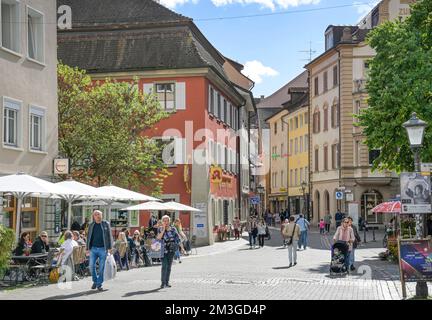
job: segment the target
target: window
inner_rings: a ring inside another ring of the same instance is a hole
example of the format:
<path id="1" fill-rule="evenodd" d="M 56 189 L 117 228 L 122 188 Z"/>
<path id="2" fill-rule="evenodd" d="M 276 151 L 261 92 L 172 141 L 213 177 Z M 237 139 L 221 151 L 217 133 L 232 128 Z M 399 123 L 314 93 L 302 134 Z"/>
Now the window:
<path id="1" fill-rule="evenodd" d="M 300 137 L 299 140 L 299 152 L 302 153 L 303 151 L 303 137 Z"/>
<path id="2" fill-rule="evenodd" d="M 315 150 L 315 172 L 318 172 L 319 170 L 319 150 L 317 147 Z"/>
<path id="3" fill-rule="evenodd" d="M 298 152 L 298 138 L 295 138 L 295 145 L 294 143 L 295 147 L 295 154 L 299 153 Z"/>
<path id="4" fill-rule="evenodd" d="M 295 169 L 295 186 L 299 185 L 298 184 L 298 169 Z"/>
<path id="5" fill-rule="evenodd" d="M 293 119 L 290 119 L 290 121 L 289 128 L 290 126 L 289 130 L 292 131 L 294 127 L 293 126 Z"/>
<path id="6" fill-rule="evenodd" d="M 20 17 L 19 12 L 19 2 L 15 0 L 0 0 L 1 6 L 0 10 L 1 14 L 0 19 L 1 24 L 0 25 L 1 34 L 0 39 L 0 46 L 18 53 L 20 50 L 20 25 L 19 21 Z"/>
<path id="7" fill-rule="evenodd" d="M 215 103 L 214 98 L 215 93 L 213 87 L 210 87 L 209 94 L 209 112 L 213 114 L 214 114 Z"/>
<path id="8" fill-rule="evenodd" d="M 229 126 L 232 126 L 231 121 L 231 110 L 232 108 L 230 103 L 229 102 L 227 106 L 226 117 L 226 121 Z"/>
<path id="9" fill-rule="evenodd" d="M 370 150 L 369 153 L 369 165 L 373 165 L 373 163 L 380 155 L 380 150 Z"/>
<path id="10" fill-rule="evenodd" d="M 275 122 L 274 125 L 274 133 L 276 136 L 277 132 L 277 122 Z"/>
<path id="11" fill-rule="evenodd" d="M 222 98 L 219 92 L 217 94 L 217 116 L 220 120 L 221 119 L 222 111 L 222 100 L 221 100 Z"/>
<path id="12" fill-rule="evenodd" d="M 308 135 L 305 135 L 304 138 L 304 151 L 307 152 L 308 152 L 309 146 L 309 140 Z"/>
<path id="13" fill-rule="evenodd" d="M 338 169 L 339 167 L 339 145 L 337 144 L 333 144 L 332 147 L 332 169 Z"/>
<path id="14" fill-rule="evenodd" d="M 361 148 L 360 141 L 355 141 L 355 166 L 360 166 L 360 160 Z"/>
<path id="15" fill-rule="evenodd" d="M 299 180 L 300 178 L 300 184 L 303 180 L 304 182 L 303 175 L 303 168 L 300 168 L 300 175 Z"/>
<path id="16" fill-rule="evenodd" d="M 324 73 L 324 92 L 328 91 L 328 73 L 326 70 Z"/>
<path id="17" fill-rule="evenodd" d="M 223 99 L 223 104 L 222 115 L 221 120 L 226 123 L 227 111 L 227 103 L 226 99 Z"/>
<path id="18" fill-rule="evenodd" d="M 319 80 L 317 76 L 314 80 L 314 95 L 317 96 L 319 95 Z"/>
<path id="19" fill-rule="evenodd" d="M 281 181 L 281 185 L 280 183 L 281 187 L 284 187 L 285 186 L 284 181 L 284 171 L 281 171 L 281 177 L 280 175 Z"/>
<path id="20" fill-rule="evenodd" d="M 328 131 L 328 108 L 326 105 L 324 108 L 324 131 Z"/>
<path id="21" fill-rule="evenodd" d="M 156 92 L 158 100 L 162 107 L 166 110 L 171 110 L 175 109 L 175 84 L 173 83 L 160 83 L 156 84 Z"/>
<path id="22" fill-rule="evenodd" d="M 304 127 L 303 126 L 303 115 L 300 115 L 300 121 L 299 119 L 300 123 L 300 128 Z"/>
<path id="23" fill-rule="evenodd" d="M 336 101 L 335 101 L 331 108 L 331 124 L 332 128 L 337 128 L 339 125 L 339 120 L 338 105 Z"/>
<path id="24" fill-rule="evenodd" d="M 307 124 L 309 123 L 309 116 L 307 111 L 304 115 L 304 123 Z"/>
<path id="25" fill-rule="evenodd" d="M 323 149 L 324 163 L 324 171 L 327 171 L 328 169 L 328 146 L 325 145 Z"/>
<path id="26" fill-rule="evenodd" d="M 229 161 L 229 150 L 225 145 L 224 148 L 224 155 L 225 153 L 224 166 L 225 170 L 229 171 L 229 166 L 230 162 Z"/>
<path id="27" fill-rule="evenodd" d="M 39 12 L 29 7 L 28 6 L 27 21 L 27 27 L 28 57 L 37 61 L 42 62 L 44 61 L 44 16 Z"/>
<path id="28" fill-rule="evenodd" d="M 293 170 L 290 170 L 290 186 L 291 186 L 295 185 L 293 183 Z"/>
<path id="29" fill-rule="evenodd" d="M 281 119 L 281 131 L 284 132 L 285 128 L 285 123 L 283 119 Z"/>
<path id="30" fill-rule="evenodd" d="M 338 85 L 338 68 L 339 67 L 335 66 L 333 68 L 333 85 L 334 87 Z"/>
<path id="31" fill-rule="evenodd" d="M 298 121 L 298 117 L 295 117 L 294 121 L 295 125 L 295 129 L 298 129 L 299 125 Z"/>
<path id="32" fill-rule="evenodd" d="M 294 152 L 293 147 L 293 141 L 291 138 L 290 143 L 290 156 L 293 155 L 293 150 Z"/>
<path id="33" fill-rule="evenodd" d="M 356 100 L 354 104 L 354 123 L 358 123 L 358 118 L 356 116 L 360 115 L 361 106 L 361 102 L 360 100 Z"/>
<path id="34" fill-rule="evenodd" d="M 320 112 L 318 110 L 314 112 L 313 119 L 313 132 L 315 133 L 319 133 L 320 131 Z"/>
<path id="35" fill-rule="evenodd" d="M 333 29 L 332 29 L 327 32 L 325 36 L 325 43 L 326 51 L 333 47 L 334 45 L 334 40 Z"/>
<path id="36" fill-rule="evenodd" d="M 4 99 L 3 120 L 3 141 L 4 145 L 15 147 L 19 147 L 20 125 L 19 116 L 20 114 L 21 104 L 12 100 L 8 100 Z"/>
<path id="37" fill-rule="evenodd" d="M 35 150 L 42 151 L 44 142 L 43 140 L 44 132 L 44 111 L 38 108 L 31 107 L 30 112 L 30 149 Z"/>
<path id="38" fill-rule="evenodd" d="M 284 145 L 282 142 L 281 147 L 281 157 L 285 156 L 284 155 Z"/>

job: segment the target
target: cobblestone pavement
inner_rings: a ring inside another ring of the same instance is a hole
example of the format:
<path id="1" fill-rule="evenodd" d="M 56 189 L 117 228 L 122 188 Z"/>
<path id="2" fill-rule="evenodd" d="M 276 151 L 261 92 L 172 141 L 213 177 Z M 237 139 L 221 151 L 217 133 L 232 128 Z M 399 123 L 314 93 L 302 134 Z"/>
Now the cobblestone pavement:
<path id="1" fill-rule="evenodd" d="M 315 299 L 334 299 L 341 300 L 356 299 L 361 300 L 365 299 L 382 300 L 401 299 L 401 288 L 399 278 L 398 265 L 378 260 L 378 254 L 384 250 L 379 246 L 383 235 L 377 234 L 377 242 L 369 242 L 356 250 L 357 272 L 345 277 L 329 277 L 330 236 L 322 236 L 316 231 L 309 232 L 310 248 L 298 252 L 298 265 L 288 269 L 287 250 L 281 247 L 282 240 L 277 229 L 272 229 L 272 240 L 267 242 L 264 248 L 250 250 L 246 237 L 238 241 L 231 241 L 204 248 L 197 248 L 198 254 L 183 258 L 181 264 L 174 262 L 171 279 L 172 288 L 160 289 L 160 267 L 139 268 L 117 273 L 117 278 L 104 284 L 105 291 L 101 292 L 90 290 L 91 284 L 90 278 L 70 283 L 71 288 L 61 288 L 57 285 L 17 289 L 0 292 L 0 299 L 168 299 L 182 299 L 186 300 L 205 299 L 249 300 L 260 299 L 296 300 Z M 413 295 L 414 286 L 410 284 L 408 294 Z"/>

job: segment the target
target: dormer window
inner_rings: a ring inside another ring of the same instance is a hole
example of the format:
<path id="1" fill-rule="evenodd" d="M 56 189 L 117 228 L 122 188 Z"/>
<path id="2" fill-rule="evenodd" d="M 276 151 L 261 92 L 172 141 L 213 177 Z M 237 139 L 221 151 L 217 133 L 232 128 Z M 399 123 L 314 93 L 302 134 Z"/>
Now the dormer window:
<path id="1" fill-rule="evenodd" d="M 331 29 L 327 31 L 325 35 L 325 49 L 326 51 L 330 49 L 334 46 L 334 38 L 333 29 Z"/>

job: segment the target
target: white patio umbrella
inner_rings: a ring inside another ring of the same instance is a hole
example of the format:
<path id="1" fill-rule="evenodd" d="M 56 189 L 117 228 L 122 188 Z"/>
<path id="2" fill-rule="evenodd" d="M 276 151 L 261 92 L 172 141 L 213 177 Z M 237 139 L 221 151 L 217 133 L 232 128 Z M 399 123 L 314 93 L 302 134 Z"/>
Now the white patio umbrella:
<path id="1" fill-rule="evenodd" d="M 81 196 L 78 192 L 55 184 L 23 173 L 19 173 L 17 174 L 0 177 L 0 192 L 12 194 L 17 200 L 16 234 L 17 239 L 19 239 L 21 228 L 21 208 L 23 199 L 28 196 L 49 197 L 56 195 L 61 196 Z"/>
<path id="2" fill-rule="evenodd" d="M 82 196 L 75 196 L 71 195 L 63 196 L 59 196 L 62 198 L 68 203 L 68 211 L 67 228 L 70 229 L 72 220 L 72 204 L 74 201 L 84 198 L 103 199 L 108 198 L 103 195 L 99 189 L 86 184 L 81 183 L 71 179 L 69 180 L 63 181 L 55 184 L 55 185 L 64 187 L 78 192 Z"/>
<path id="3" fill-rule="evenodd" d="M 118 187 L 113 185 L 101 187 L 97 188 L 106 196 L 112 198 L 109 200 L 105 200 L 108 204 L 108 214 L 111 215 L 111 204 L 116 201 L 160 201 L 159 199 L 152 197 L 136 192 L 126 189 Z"/>
<path id="4" fill-rule="evenodd" d="M 148 211 L 152 210 L 156 210 L 173 211 L 171 207 L 166 205 L 165 203 L 153 201 L 149 201 L 151 202 L 142 203 L 137 205 L 131 206 L 121 209 L 122 210 L 127 211 L 144 210 L 148 210 Z"/>
<path id="5" fill-rule="evenodd" d="M 96 207 L 105 207 L 109 205 L 108 202 L 102 200 L 98 200 L 96 201 L 84 201 L 76 203 L 71 206 L 76 207 L 83 206 Z M 116 202 L 111 203 L 111 205 L 112 209 L 120 209 L 124 207 L 125 207 L 126 203 Z"/>
<path id="6" fill-rule="evenodd" d="M 173 208 L 173 211 L 185 211 L 196 212 L 200 212 L 202 211 L 193 207 L 189 206 L 179 203 L 178 203 L 174 201 L 170 201 L 172 202 L 167 202 L 163 204 Z"/>

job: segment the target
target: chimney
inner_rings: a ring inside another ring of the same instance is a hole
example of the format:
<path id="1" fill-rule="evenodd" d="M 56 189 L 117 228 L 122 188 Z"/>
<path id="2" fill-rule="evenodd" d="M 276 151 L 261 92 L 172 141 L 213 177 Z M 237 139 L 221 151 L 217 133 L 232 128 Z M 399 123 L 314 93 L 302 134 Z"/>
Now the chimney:
<path id="1" fill-rule="evenodd" d="M 345 27 L 343 31 L 343 35 L 341 41 L 344 42 L 352 42 L 353 39 L 352 36 L 351 28 L 347 27 Z"/>
<path id="2" fill-rule="evenodd" d="M 260 98 L 262 100 L 266 97 L 263 95 L 261 95 Z"/>

